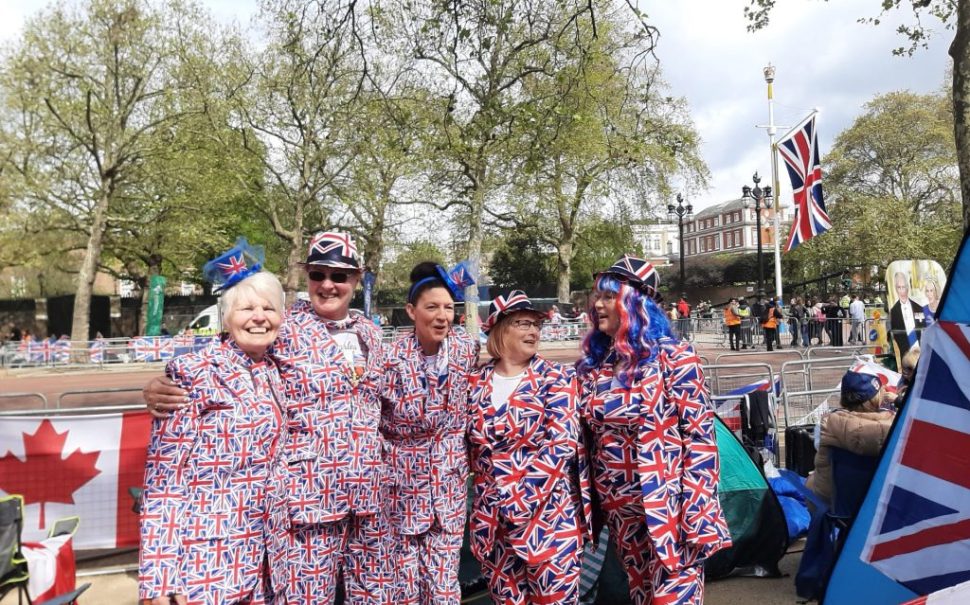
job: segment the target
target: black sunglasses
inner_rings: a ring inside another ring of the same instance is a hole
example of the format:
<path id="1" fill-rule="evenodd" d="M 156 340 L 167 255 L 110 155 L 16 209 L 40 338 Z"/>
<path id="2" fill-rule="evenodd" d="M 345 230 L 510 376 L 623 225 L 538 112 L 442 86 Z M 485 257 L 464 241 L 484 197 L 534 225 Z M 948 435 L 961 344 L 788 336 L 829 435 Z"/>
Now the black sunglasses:
<path id="1" fill-rule="evenodd" d="M 329 278 L 331 282 L 338 284 L 342 284 L 347 282 L 349 278 L 349 274 L 345 272 L 335 271 L 330 272 L 318 271 L 308 271 L 307 274 L 309 280 L 318 282 L 322 282 Z"/>

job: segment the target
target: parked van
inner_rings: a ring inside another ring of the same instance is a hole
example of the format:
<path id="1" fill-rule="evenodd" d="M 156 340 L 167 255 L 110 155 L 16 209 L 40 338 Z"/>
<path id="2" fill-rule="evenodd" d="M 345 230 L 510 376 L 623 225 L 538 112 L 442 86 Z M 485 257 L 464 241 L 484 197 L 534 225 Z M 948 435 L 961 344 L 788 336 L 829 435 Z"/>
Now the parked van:
<path id="1" fill-rule="evenodd" d="M 214 304 L 207 307 L 193 318 L 186 328 L 197 335 L 218 334 L 222 332 L 221 315 L 218 304 Z"/>

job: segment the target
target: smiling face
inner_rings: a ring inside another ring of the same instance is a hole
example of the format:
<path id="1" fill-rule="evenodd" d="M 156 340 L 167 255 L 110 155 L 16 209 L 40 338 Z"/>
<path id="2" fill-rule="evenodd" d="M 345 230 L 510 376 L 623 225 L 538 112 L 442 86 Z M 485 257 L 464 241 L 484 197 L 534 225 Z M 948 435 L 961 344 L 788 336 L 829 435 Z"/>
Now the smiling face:
<path id="1" fill-rule="evenodd" d="M 260 360 L 265 352 L 276 338 L 282 319 L 281 309 L 266 297 L 255 291 L 251 291 L 236 298 L 225 319 L 228 333 L 242 351 L 255 360 Z"/>
<path id="2" fill-rule="evenodd" d="M 455 316 L 455 303 L 447 289 L 443 287 L 431 287 L 422 291 L 414 303 L 408 303 L 406 311 L 415 324 L 415 334 L 425 354 L 431 355 L 436 353 L 441 342 L 447 337 Z"/>
<path id="3" fill-rule="evenodd" d="M 537 354 L 540 341 L 540 334 L 542 319 L 541 314 L 533 311 L 517 311 L 506 316 L 494 327 L 493 332 L 500 331 L 500 335 L 502 347 L 501 356 L 514 364 L 520 364 L 528 362 Z"/>
<path id="4" fill-rule="evenodd" d="M 307 265 L 306 270 L 309 296 L 315 313 L 325 319 L 336 321 L 344 319 L 348 316 L 351 302 L 356 287 L 360 279 L 360 273 L 355 270 L 318 265 Z"/>
<path id="5" fill-rule="evenodd" d="M 615 337 L 620 327 L 620 316 L 617 308 L 618 302 L 618 294 L 613 292 L 607 291 L 596 290 L 594 294 L 595 301 L 594 308 L 596 315 L 595 319 L 597 328 L 602 332 L 611 337 Z"/>
<path id="6" fill-rule="evenodd" d="M 924 293 L 928 303 L 931 305 L 939 301 L 939 293 L 937 290 L 937 285 L 933 280 L 928 280 L 924 286 Z"/>

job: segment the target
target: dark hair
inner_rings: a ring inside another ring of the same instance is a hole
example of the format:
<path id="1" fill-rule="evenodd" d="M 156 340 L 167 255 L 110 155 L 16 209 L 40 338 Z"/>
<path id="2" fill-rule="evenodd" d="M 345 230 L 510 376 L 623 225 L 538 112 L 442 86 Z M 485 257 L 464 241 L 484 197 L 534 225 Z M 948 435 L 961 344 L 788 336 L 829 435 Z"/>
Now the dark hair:
<path id="1" fill-rule="evenodd" d="M 408 302 L 414 304 L 424 291 L 434 288 L 440 287 L 451 293 L 438 273 L 437 264 L 431 261 L 423 261 L 414 266 L 410 274 L 409 278 L 412 284 L 408 295 Z"/>

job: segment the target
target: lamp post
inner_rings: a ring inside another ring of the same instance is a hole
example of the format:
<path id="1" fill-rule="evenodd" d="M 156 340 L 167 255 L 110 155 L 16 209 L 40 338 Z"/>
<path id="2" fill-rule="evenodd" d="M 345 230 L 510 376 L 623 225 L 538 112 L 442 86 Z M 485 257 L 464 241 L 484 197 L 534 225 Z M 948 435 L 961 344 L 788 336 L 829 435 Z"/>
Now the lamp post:
<path id="1" fill-rule="evenodd" d="M 684 235 L 684 226 L 685 218 L 688 222 L 693 219 L 692 205 L 689 202 L 685 207 L 683 196 L 678 193 L 677 198 L 677 206 L 671 203 L 667 205 L 668 213 L 668 220 L 672 223 L 676 221 L 679 227 L 679 250 L 680 272 L 680 287 L 683 292 L 685 281 Z"/>
<path id="2" fill-rule="evenodd" d="M 780 192 L 779 186 L 778 163 L 778 153 L 775 141 L 776 127 L 774 123 L 773 106 L 773 81 L 775 77 L 775 67 L 769 63 L 763 70 L 764 79 L 767 85 L 769 112 L 769 123 L 766 128 L 769 136 L 769 147 L 771 151 L 771 183 L 776 192 Z M 780 219 L 779 212 L 782 204 L 778 203 L 773 214 L 774 231 L 775 292 L 777 301 L 782 301 L 782 283 L 780 247 Z"/>
<path id="3" fill-rule="evenodd" d="M 753 189 L 745 184 L 742 189 L 742 205 L 747 210 L 751 205 L 751 200 L 754 199 L 754 209 L 756 213 L 757 247 L 758 282 L 758 296 L 763 297 L 765 293 L 764 288 L 764 276 L 761 223 L 761 210 L 771 208 L 772 202 L 772 186 L 766 186 L 763 191 L 759 185 L 761 179 L 756 171 L 752 178 L 755 185 Z"/>

